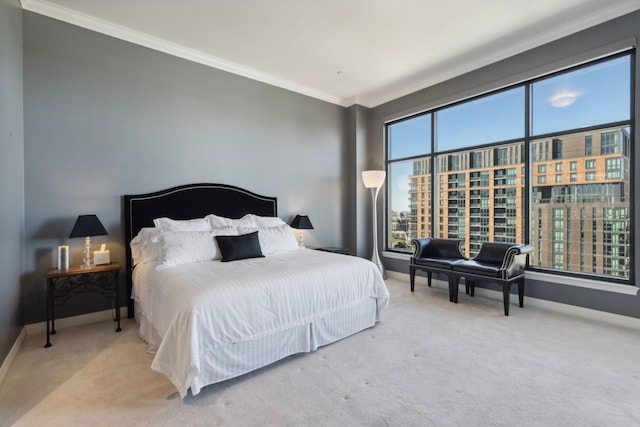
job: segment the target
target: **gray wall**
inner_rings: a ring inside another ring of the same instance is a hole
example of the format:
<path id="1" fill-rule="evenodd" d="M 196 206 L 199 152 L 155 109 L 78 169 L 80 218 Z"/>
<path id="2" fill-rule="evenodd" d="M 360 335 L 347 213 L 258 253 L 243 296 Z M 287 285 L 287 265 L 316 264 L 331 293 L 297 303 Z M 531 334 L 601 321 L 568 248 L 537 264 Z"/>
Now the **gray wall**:
<path id="1" fill-rule="evenodd" d="M 597 57 L 625 45 L 627 40 L 640 38 L 640 11 L 622 17 L 480 69 L 374 108 L 371 113 L 371 132 L 380 132 L 386 121 L 447 104 L 451 102 L 538 76 L 544 73 Z M 633 296 L 570 286 L 536 280 L 528 280 L 525 293 L 529 296 L 629 316 L 640 317 L 640 296 Z M 636 96 L 635 117 L 636 124 L 640 123 L 640 68 L 637 55 L 635 85 Z M 383 261 L 388 269 L 405 273 L 409 271 L 409 261 L 387 258 Z M 640 243 L 640 209 L 635 205 L 635 214 L 634 240 Z M 633 149 L 636 168 L 640 167 L 640 150 Z M 640 188 L 640 174 L 635 173 L 634 188 Z M 384 152 L 379 149 L 375 152 L 380 163 L 384 160 Z M 636 249 L 635 266 L 639 265 L 640 258 Z M 374 141 L 380 146 L 384 141 L 375 137 Z"/>
<path id="2" fill-rule="evenodd" d="M 0 280 L 0 364 L 4 360 L 20 332 L 22 324 L 21 311 L 21 277 L 23 269 L 24 239 L 24 146 L 23 123 L 22 15 L 18 0 L 0 0 L 0 201 L 0 270 L 2 274 Z"/>
<path id="3" fill-rule="evenodd" d="M 70 243 L 72 263 L 81 263 L 83 239 L 66 239 L 78 214 L 96 213 L 105 226 L 110 236 L 93 238 L 94 246 L 104 242 L 110 247 L 112 260 L 124 262 L 123 232 L 121 218 L 121 195 L 159 190 L 167 187 L 194 182 L 212 182 L 233 184 L 261 194 L 278 196 L 279 216 L 288 221 L 297 213 L 304 212 L 310 216 L 314 229 L 304 234 L 307 246 L 345 246 L 346 220 L 345 175 L 350 167 L 346 137 L 347 109 L 174 57 L 31 13 L 24 12 L 25 208 L 26 244 L 25 323 L 44 320 L 44 272 L 55 264 L 55 248 L 62 243 Z M 58 311 L 61 317 L 110 308 L 110 304 L 99 297 L 81 296 Z"/>

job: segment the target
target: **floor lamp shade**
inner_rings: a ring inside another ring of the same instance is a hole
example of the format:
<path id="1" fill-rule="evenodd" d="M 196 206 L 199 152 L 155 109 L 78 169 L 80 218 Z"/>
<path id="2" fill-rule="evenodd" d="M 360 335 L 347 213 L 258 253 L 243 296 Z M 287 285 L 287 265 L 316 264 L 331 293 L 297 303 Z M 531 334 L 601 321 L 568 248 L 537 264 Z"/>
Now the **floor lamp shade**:
<path id="1" fill-rule="evenodd" d="M 386 176 L 386 171 L 380 170 L 368 170 L 362 172 L 362 178 L 364 186 L 370 190 L 372 201 L 373 248 L 371 261 L 376 264 L 383 277 L 385 276 L 385 270 L 380 258 L 378 251 L 377 232 L 377 209 L 376 209 L 378 193 L 384 183 Z"/>
<path id="2" fill-rule="evenodd" d="M 368 170 L 362 172 L 362 177 L 365 188 L 380 188 L 383 184 L 385 180 L 386 176 L 386 171 L 378 170 Z"/>

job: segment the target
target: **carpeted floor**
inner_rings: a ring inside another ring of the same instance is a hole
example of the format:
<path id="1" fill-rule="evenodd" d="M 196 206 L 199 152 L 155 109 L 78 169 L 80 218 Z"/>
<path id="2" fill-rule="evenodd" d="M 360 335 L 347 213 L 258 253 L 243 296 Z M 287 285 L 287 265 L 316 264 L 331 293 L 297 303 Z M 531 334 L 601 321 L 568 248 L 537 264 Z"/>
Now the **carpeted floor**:
<path id="1" fill-rule="evenodd" d="M 418 284 L 413 295 L 406 281 L 387 279 L 392 299 L 383 321 L 374 327 L 312 353 L 294 356 L 243 377 L 205 388 L 199 395 L 180 400 L 169 381 L 149 368 L 152 358 L 137 335 L 135 321 L 125 320 L 122 333 L 114 334 L 110 322 L 58 330 L 53 348 L 43 349 L 44 336 L 28 336 L 0 391 L 0 426 L 8 426 L 273 426 L 640 426 L 640 363 L 640 331 L 532 307 L 519 308 L 512 303 L 510 317 L 503 316 L 501 301 L 477 296 L 472 299 L 462 293 L 459 304 L 449 304 L 447 290 Z"/>

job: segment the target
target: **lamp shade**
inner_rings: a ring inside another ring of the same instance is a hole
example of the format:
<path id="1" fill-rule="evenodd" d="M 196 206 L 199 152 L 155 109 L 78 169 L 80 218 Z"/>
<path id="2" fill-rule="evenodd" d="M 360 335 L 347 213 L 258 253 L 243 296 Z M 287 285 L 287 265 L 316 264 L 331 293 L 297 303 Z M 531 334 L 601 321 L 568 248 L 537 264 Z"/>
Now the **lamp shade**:
<path id="1" fill-rule="evenodd" d="M 386 171 L 380 170 L 368 170 L 362 172 L 362 177 L 365 188 L 380 188 L 383 184 L 385 180 L 386 176 Z"/>
<path id="2" fill-rule="evenodd" d="M 293 220 L 290 225 L 292 228 L 299 229 L 313 229 L 313 227 L 308 216 L 306 215 L 296 215 L 296 216 Z"/>
<path id="3" fill-rule="evenodd" d="M 93 236 L 106 235 L 108 234 L 104 227 L 96 215 L 79 215 L 68 238 L 86 237 Z"/>

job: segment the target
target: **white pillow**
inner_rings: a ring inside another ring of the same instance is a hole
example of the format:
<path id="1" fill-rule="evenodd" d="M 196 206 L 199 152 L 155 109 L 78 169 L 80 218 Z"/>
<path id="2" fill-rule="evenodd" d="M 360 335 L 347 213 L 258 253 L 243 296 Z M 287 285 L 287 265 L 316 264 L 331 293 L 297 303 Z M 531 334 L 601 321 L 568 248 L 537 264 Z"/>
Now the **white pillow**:
<path id="1" fill-rule="evenodd" d="M 160 232 L 159 228 L 146 227 L 141 229 L 137 235 L 130 241 L 131 252 L 134 266 L 140 263 L 144 263 L 160 259 L 161 254 L 160 251 L 160 244 L 156 242 Z"/>
<path id="2" fill-rule="evenodd" d="M 254 220 L 255 215 L 251 214 L 247 214 L 239 219 L 233 219 L 216 215 L 214 214 L 208 214 L 205 218 L 211 225 L 212 228 L 219 228 L 231 226 L 238 227 L 255 227 L 257 226 Z"/>
<path id="3" fill-rule="evenodd" d="M 210 224 L 212 228 L 216 229 L 217 228 L 221 228 L 225 227 L 232 226 L 232 220 L 229 218 L 224 217 L 213 214 L 208 214 L 205 218 Z"/>
<path id="4" fill-rule="evenodd" d="M 210 231 L 195 231 L 183 232 L 163 231 L 159 237 L 159 242 L 161 246 L 161 255 L 160 262 L 156 267 L 158 270 L 178 265 L 197 262 L 201 261 L 212 260 L 216 254 L 216 246 Z"/>
<path id="5" fill-rule="evenodd" d="M 279 227 L 287 224 L 283 220 L 278 217 L 273 217 L 261 216 L 251 215 L 255 224 L 259 228 L 266 228 Z"/>
<path id="6" fill-rule="evenodd" d="M 217 259 L 221 259 L 221 254 L 214 237 L 217 235 L 237 235 L 237 230 L 233 227 L 224 228 L 208 231 L 190 231 L 184 232 L 164 231 L 156 238 L 161 248 L 161 253 L 160 262 L 155 268 L 159 270 L 178 265 Z"/>
<path id="7" fill-rule="evenodd" d="M 204 218 L 200 218 L 187 220 L 175 220 L 165 217 L 154 219 L 155 226 L 163 231 L 185 232 L 188 231 L 207 231 L 213 228 L 208 220 Z"/>
<path id="8" fill-rule="evenodd" d="M 230 221 L 232 221 L 232 225 L 236 227 L 256 227 L 256 224 L 254 220 L 254 215 L 250 214 L 246 214 L 246 215 L 239 219 L 234 219 Z"/>
<path id="9" fill-rule="evenodd" d="M 285 224 L 277 227 L 257 228 L 259 241 L 262 252 L 265 256 L 273 255 L 297 249 L 300 249 L 294 232 L 289 225 Z M 246 234 L 257 230 L 256 228 L 238 228 L 239 234 Z"/>

